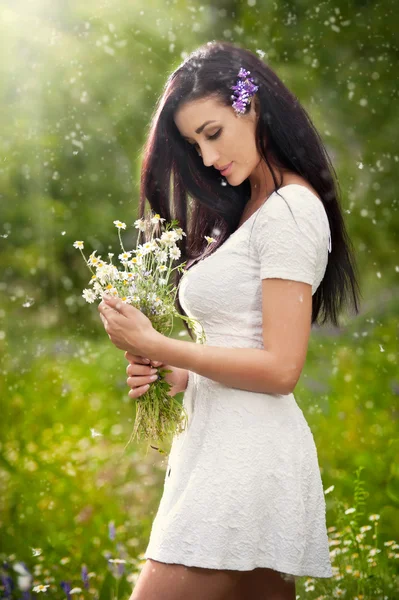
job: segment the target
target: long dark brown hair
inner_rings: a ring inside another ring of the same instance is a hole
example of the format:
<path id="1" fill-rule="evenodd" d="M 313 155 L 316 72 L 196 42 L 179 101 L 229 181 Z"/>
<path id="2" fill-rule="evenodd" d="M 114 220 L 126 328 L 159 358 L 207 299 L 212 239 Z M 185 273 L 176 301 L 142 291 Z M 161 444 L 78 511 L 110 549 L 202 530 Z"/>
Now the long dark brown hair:
<path id="1" fill-rule="evenodd" d="M 211 96 L 227 106 L 231 106 L 232 87 L 236 82 L 240 67 L 247 69 L 258 86 L 259 116 L 256 131 L 256 143 L 259 154 L 266 162 L 272 174 L 276 193 L 281 186 L 269 161 L 306 179 L 317 192 L 323 202 L 330 225 L 332 248 L 323 280 L 312 297 L 312 323 L 323 324 L 328 321 L 338 326 L 338 317 L 344 305 L 352 303 L 358 314 L 359 290 L 353 248 L 347 233 L 340 204 L 336 174 L 322 141 L 309 116 L 298 100 L 285 86 L 271 68 L 250 51 L 227 42 L 211 41 L 193 51 L 167 79 L 163 93 L 157 103 L 144 149 L 141 177 L 139 216 L 144 217 L 146 199 L 152 209 L 168 222 L 176 218 L 186 235 L 180 243 L 181 262 L 187 262 L 186 269 L 197 259 L 210 255 L 237 229 L 242 214 L 252 192 L 248 178 L 237 186 L 230 186 L 215 168 L 205 166 L 194 146 L 182 137 L 174 121 L 175 114 L 183 103 Z M 204 236 L 211 236 L 215 229 L 220 232 L 217 242 L 209 245 Z M 178 286 L 182 275 L 176 269 L 174 283 Z M 176 304 L 180 313 L 186 315 L 177 296 Z M 195 338 L 184 322 L 190 337 Z"/>

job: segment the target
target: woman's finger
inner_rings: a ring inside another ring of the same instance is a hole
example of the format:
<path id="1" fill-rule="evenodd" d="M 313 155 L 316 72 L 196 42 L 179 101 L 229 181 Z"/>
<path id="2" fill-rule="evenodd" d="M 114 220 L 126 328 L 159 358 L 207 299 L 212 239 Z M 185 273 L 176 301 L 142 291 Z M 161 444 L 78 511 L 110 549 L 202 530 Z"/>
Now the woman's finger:
<path id="1" fill-rule="evenodd" d="M 131 353 L 128 351 L 125 352 L 125 357 L 128 361 L 132 363 L 145 364 L 149 364 L 150 360 L 146 358 L 139 355 L 135 355 Z"/>

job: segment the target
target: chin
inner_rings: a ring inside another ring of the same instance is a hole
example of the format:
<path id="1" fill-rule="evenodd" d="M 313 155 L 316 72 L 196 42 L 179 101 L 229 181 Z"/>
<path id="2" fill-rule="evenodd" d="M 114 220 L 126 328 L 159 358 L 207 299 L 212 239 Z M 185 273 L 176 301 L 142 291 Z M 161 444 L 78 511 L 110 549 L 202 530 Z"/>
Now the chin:
<path id="1" fill-rule="evenodd" d="M 245 181 L 247 177 L 242 178 L 242 176 L 237 176 L 237 174 L 236 173 L 232 173 L 232 174 L 224 178 L 231 186 L 237 186 L 244 182 Z"/>

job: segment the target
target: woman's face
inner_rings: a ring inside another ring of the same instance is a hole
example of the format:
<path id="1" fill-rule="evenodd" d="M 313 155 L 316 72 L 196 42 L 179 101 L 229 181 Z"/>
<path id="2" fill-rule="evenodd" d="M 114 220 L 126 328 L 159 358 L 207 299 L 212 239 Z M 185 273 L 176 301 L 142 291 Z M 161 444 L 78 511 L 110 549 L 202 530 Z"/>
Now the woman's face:
<path id="1" fill-rule="evenodd" d="M 188 102 L 181 106 L 176 113 L 174 121 L 180 133 L 187 141 L 195 146 L 205 166 L 219 169 L 232 163 L 227 173 L 221 173 L 228 181 L 233 186 L 241 184 L 254 171 L 261 159 L 256 149 L 255 134 L 257 116 L 253 97 L 249 111 L 247 115 L 237 115 L 233 108 L 222 104 L 212 96 L 207 98 Z"/>

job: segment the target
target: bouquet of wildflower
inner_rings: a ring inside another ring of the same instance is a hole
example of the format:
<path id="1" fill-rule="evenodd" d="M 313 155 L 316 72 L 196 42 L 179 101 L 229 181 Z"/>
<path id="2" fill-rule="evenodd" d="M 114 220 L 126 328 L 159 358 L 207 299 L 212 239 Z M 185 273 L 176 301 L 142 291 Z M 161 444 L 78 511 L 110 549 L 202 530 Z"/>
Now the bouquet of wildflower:
<path id="1" fill-rule="evenodd" d="M 171 335 L 174 316 L 184 320 L 195 333 L 197 343 L 205 343 L 206 339 L 202 325 L 195 319 L 179 314 L 174 306 L 178 288 L 169 283 L 171 275 L 176 269 L 181 272 L 186 263 L 173 267 L 173 262 L 179 259 L 181 252 L 175 243 L 186 235 L 181 228 L 175 228 L 179 221 L 175 220 L 165 226 L 159 214 L 150 214 L 142 219 L 135 220 L 134 225 L 139 231 L 135 250 L 126 251 L 122 242 L 120 230 L 126 228 L 126 224 L 117 220 L 113 222 L 117 229 L 122 252 L 118 257 L 122 267 L 118 267 L 112 263 L 113 253 L 108 253 L 109 262 L 105 262 L 94 250 L 87 260 L 83 252 L 84 244 L 82 240 L 74 242 L 74 247 L 80 250 L 85 261 L 92 274 L 89 284 L 93 287 L 83 290 L 82 296 L 89 304 L 101 299 L 104 293 L 119 298 L 125 303 L 131 304 L 147 316 L 155 330 L 162 334 Z M 157 439 L 162 441 L 168 434 L 183 431 L 187 423 L 187 414 L 184 408 L 175 398 L 168 395 L 171 387 L 164 377 L 171 370 L 159 369 L 160 378 L 142 396 L 136 406 L 136 416 L 134 428 L 131 438 Z M 142 232 L 149 233 L 150 240 L 140 245 L 140 236 Z"/>

